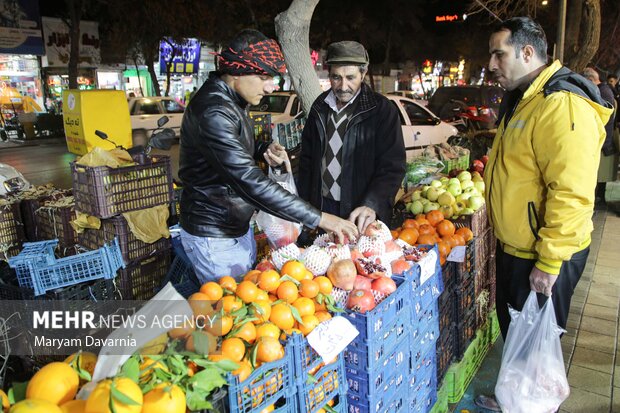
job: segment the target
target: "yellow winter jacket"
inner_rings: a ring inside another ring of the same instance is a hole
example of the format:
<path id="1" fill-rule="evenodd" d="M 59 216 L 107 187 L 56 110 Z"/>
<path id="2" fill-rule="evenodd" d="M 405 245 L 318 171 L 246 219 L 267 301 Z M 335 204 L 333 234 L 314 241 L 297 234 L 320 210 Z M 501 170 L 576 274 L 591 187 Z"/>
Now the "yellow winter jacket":
<path id="1" fill-rule="evenodd" d="M 536 259 L 536 267 L 545 272 L 558 275 L 562 262 L 589 245 L 593 228 L 592 220 L 594 197 L 601 147 L 606 136 L 604 126 L 613 111 L 601 98 L 594 84 L 563 67 L 557 60 L 538 75 L 519 100 L 520 91 L 507 92 L 500 110 L 500 123 L 485 172 L 485 178 L 488 212 L 496 235 L 506 253 L 522 258 Z"/>

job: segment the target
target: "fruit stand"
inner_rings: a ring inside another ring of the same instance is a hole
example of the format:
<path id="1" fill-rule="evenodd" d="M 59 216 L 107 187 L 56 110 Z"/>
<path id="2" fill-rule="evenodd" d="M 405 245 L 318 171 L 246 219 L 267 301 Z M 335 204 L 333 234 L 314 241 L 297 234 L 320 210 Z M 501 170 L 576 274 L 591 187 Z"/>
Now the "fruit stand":
<path id="1" fill-rule="evenodd" d="M 324 233 L 305 248 L 268 239 L 269 228 L 256 228 L 256 236 L 263 241 L 264 258 L 239 280 L 228 276 L 200 285 L 172 227 L 171 236 L 144 242 L 131 229 L 129 212 L 162 207 L 178 217 L 178 200 L 172 185 L 169 158 L 158 156 L 115 168 L 73 165 L 74 181 L 72 194 L 52 188 L 36 188 L 28 194 L 6 200 L 0 220 L 8 235 L 3 245 L 11 267 L 1 266 L 0 298 L 4 300 L 83 301 L 141 300 L 150 303 L 170 294 L 187 305 L 191 320 L 155 336 L 124 357 L 115 373 L 95 382 L 111 360 L 85 351 L 64 354 L 0 355 L 10 362 L 0 365 L 3 408 L 16 412 L 242 412 L 247 413 L 280 412 L 447 412 L 449 403 L 458 402 L 499 332 L 493 306 L 495 293 L 494 260 L 495 240 L 485 217 L 483 171 L 455 173 L 453 177 L 437 175 L 426 184 L 410 185 L 399 201 L 399 225 L 392 228 L 377 220 L 356 240 L 341 244 Z M 36 288 L 44 262 L 83 263 L 96 252 L 108 270 L 91 270 L 86 278 L 46 288 Z M 199 318 L 212 320 L 208 325 L 198 325 Z M 88 227 L 96 217 L 100 225 Z"/>

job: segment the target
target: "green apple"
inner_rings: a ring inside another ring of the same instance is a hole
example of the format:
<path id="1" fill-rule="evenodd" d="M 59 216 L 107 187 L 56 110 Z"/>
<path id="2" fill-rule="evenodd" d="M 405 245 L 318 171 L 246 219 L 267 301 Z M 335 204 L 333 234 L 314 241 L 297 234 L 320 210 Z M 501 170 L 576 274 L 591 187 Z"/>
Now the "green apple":
<path id="1" fill-rule="evenodd" d="M 461 171 L 457 176 L 458 180 L 462 182 L 464 181 L 471 180 L 472 178 L 472 176 L 470 172 L 466 171 Z"/>
<path id="2" fill-rule="evenodd" d="M 425 198 L 421 198 L 419 201 L 421 202 L 423 206 L 429 203 L 430 202 L 429 200 Z"/>
<path id="3" fill-rule="evenodd" d="M 475 188 L 478 189 L 478 190 L 480 194 L 484 194 L 485 192 L 485 185 L 484 181 L 480 180 L 482 181 L 475 181 L 474 184 Z"/>
<path id="4" fill-rule="evenodd" d="M 448 219 L 452 217 L 454 213 L 453 208 L 451 205 L 441 205 L 439 209 L 442 213 L 446 219 Z"/>
<path id="5" fill-rule="evenodd" d="M 446 188 L 442 187 L 440 188 L 438 188 L 438 196 L 440 196 L 444 193 L 446 192 Z"/>
<path id="6" fill-rule="evenodd" d="M 473 209 L 469 208 L 464 208 L 460 211 L 460 215 L 472 215 L 475 211 Z"/>
<path id="7" fill-rule="evenodd" d="M 430 185 L 433 187 L 438 188 L 442 186 L 442 182 L 438 180 L 433 180 Z"/>
<path id="8" fill-rule="evenodd" d="M 455 204 L 454 208 L 456 213 L 460 214 L 463 209 L 467 208 L 467 204 L 465 202 L 461 201 L 457 201 Z"/>
<path id="9" fill-rule="evenodd" d="M 463 193 L 467 193 L 472 195 L 480 195 L 479 191 L 478 190 L 475 186 L 471 186 L 469 187 L 464 189 L 463 192 Z"/>
<path id="10" fill-rule="evenodd" d="M 483 197 L 479 195 L 475 195 L 477 196 L 471 196 L 468 200 L 468 207 L 474 210 L 474 211 L 479 209 L 483 206 L 485 201 Z"/>
<path id="11" fill-rule="evenodd" d="M 449 180 L 449 178 L 444 176 L 445 177 L 441 177 L 439 180 L 442 184 L 443 185 L 447 185 L 447 183 Z"/>
<path id="12" fill-rule="evenodd" d="M 433 201 L 433 202 L 437 200 L 439 195 L 438 188 L 436 187 L 431 187 L 427 192 L 426 197 L 429 201 Z"/>
<path id="13" fill-rule="evenodd" d="M 422 191 L 420 190 L 415 190 L 412 194 L 412 195 L 411 199 L 415 201 L 416 200 L 418 200 L 422 198 Z"/>
<path id="14" fill-rule="evenodd" d="M 470 187 L 472 187 L 474 186 L 474 182 L 470 180 L 466 180 L 461 182 L 461 188 L 464 190 Z"/>
<path id="15" fill-rule="evenodd" d="M 422 213 L 424 206 L 420 200 L 415 200 L 415 201 L 409 204 L 409 210 L 412 214 L 416 215 Z"/>
<path id="16" fill-rule="evenodd" d="M 451 193 L 447 191 L 439 195 L 437 202 L 442 206 L 449 206 L 456 202 L 455 198 Z"/>
<path id="17" fill-rule="evenodd" d="M 477 181 L 483 181 L 483 177 L 481 176 L 479 172 L 475 171 L 472 174 L 472 181 L 476 182 Z"/>
<path id="18" fill-rule="evenodd" d="M 447 189 L 449 193 L 456 197 L 462 193 L 462 189 L 461 188 L 460 183 L 458 184 L 450 184 Z"/>
<path id="19" fill-rule="evenodd" d="M 428 204 L 424 206 L 424 210 L 423 211 L 425 214 L 433 210 L 438 210 L 440 206 L 440 205 L 434 202 L 429 202 Z"/>
<path id="20" fill-rule="evenodd" d="M 449 178 L 449 182 L 448 180 L 447 186 L 456 184 L 460 185 L 460 181 L 456 178 L 451 178 L 450 180 Z"/>
<path id="21" fill-rule="evenodd" d="M 456 197 L 456 201 L 465 203 L 472 195 L 471 193 L 462 193 Z"/>

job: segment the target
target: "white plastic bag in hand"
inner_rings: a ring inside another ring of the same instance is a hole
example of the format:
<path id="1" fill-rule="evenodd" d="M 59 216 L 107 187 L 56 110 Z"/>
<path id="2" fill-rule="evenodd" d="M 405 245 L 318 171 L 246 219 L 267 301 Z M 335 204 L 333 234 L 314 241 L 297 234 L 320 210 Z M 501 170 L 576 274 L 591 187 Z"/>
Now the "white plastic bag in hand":
<path id="1" fill-rule="evenodd" d="M 269 214 L 263 211 L 259 211 L 256 217 L 256 222 L 261 229 L 265 234 L 269 243 L 274 250 L 296 242 L 302 227 L 299 223 L 291 222 Z M 269 168 L 269 177 L 274 181 L 281 185 L 285 189 L 292 194 L 297 195 L 296 187 L 292 173 L 285 173 L 278 175 L 275 174 L 272 168 Z"/>
<path id="2" fill-rule="evenodd" d="M 560 334 L 565 331 L 557 325 L 552 299 L 548 299 L 541 310 L 539 307 L 536 293 L 531 291 L 521 313 L 511 308 L 511 321 L 503 351 L 501 367 L 495 389 L 496 398 L 504 413 L 553 413 L 570 394 L 570 390 L 566 375 L 560 340 Z"/>

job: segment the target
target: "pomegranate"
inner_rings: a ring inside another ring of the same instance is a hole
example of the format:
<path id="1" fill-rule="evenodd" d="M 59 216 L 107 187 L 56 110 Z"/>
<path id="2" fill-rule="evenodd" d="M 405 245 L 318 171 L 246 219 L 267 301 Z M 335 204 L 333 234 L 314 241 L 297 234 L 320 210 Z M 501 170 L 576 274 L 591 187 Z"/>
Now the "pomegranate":
<path id="1" fill-rule="evenodd" d="M 361 254 L 359 250 L 357 248 L 353 248 L 351 251 L 351 259 L 354 260 L 359 258 L 363 258 L 363 254 Z"/>
<path id="2" fill-rule="evenodd" d="M 481 157 L 481 159 L 482 163 L 486 166 L 487 163 L 489 159 L 488 155 L 485 155 Z"/>
<path id="3" fill-rule="evenodd" d="M 386 271 L 387 271 L 385 267 L 379 263 L 367 258 L 359 258 L 355 260 L 355 265 L 359 274 L 365 276 L 369 278 L 374 279 L 385 276 Z"/>
<path id="4" fill-rule="evenodd" d="M 393 240 L 385 242 L 385 252 L 386 254 L 396 252 L 400 252 L 402 251 L 401 247 L 394 241 Z"/>
<path id="5" fill-rule="evenodd" d="M 366 230 L 365 230 L 363 235 L 371 237 L 376 236 L 380 236 L 382 233 L 382 223 L 378 221 L 375 221 L 367 226 Z"/>
<path id="6" fill-rule="evenodd" d="M 327 271 L 327 277 L 329 278 L 333 285 L 347 291 L 351 291 L 354 287 L 357 275 L 356 267 L 352 260 L 348 259 L 343 259 L 332 262 Z"/>
<path id="7" fill-rule="evenodd" d="M 347 303 L 347 308 L 349 309 L 363 314 L 375 308 L 375 302 L 373 294 L 370 290 L 353 290 L 350 294 Z"/>
<path id="8" fill-rule="evenodd" d="M 372 283 L 372 290 L 384 295 L 387 296 L 393 293 L 397 288 L 396 284 L 392 278 L 386 277 L 380 277 L 382 278 L 375 279 Z"/>
<path id="9" fill-rule="evenodd" d="M 262 260 L 261 262 L 257 264 L 255 269 L 260 271 L 275 270 L 275 266 L 269 261 L 267 260 Z"/>
<path id="10" fill-rule="evenodd" d="M 424 253 L 414 246 L 415 247 L 405 248 L 403 250 L 403 254 L 406 260 L 409 261 L 419 262 L 424 256 L 426 254 Z"/>
<path id="11" fill-rule="evenodd" d="M 355 290 L 371 290 L 372 286 L 372 279 L 369 278 L 361 275 L 357 275 L 355 281 L 353 288 Z"/>

